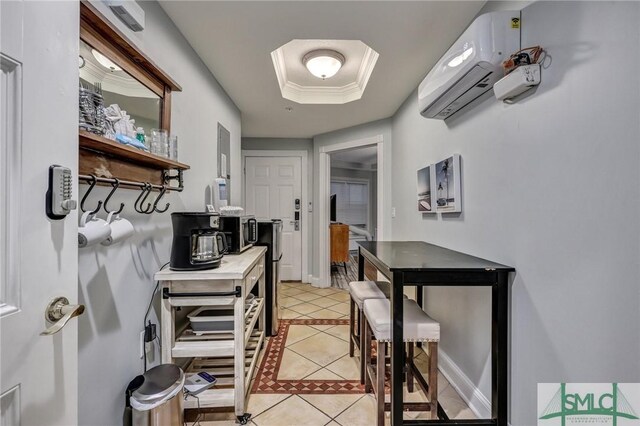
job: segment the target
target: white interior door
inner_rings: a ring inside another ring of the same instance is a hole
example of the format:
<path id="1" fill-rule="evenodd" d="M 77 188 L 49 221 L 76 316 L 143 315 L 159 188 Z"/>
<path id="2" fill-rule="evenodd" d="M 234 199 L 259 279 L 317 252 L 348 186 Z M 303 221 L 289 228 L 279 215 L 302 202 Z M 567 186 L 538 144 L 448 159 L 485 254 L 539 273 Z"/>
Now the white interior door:
<path id="1" fill-rule="evenodd" d="M 78 149 L 78 58 L 79 2 L 60 2 L 0 1 L 1 53 L 0 119 L 0 396 L 2 425 L 77 425 L 77 320 L 73 318 L 63 330 L 53 336 L 39 336 L 50 324 L 45 321 L 45 309 L 51 299 L 60 296 L 68 297 L 72 305 L 77 302 L 77 215 L 74 211 L 63 220 L 50 220 L 45 214 L 45 193 L 47 189 L 49 164 L 59 164 L 69 167 L 77 177 Z M 73 191 L 77 194 L 77 185 L 74 181 Z"/>
<path id="2" fill-rule="evenodd" d="M 301 198 L 302 188 L 301 165 L 301 157 L 245 157 L 245 207 L 247 214 L 255 215 L 257 219 L 283 219 L 283 233 L 282 238 L 283 256 L 280 262 L 281 279 L 285 281 L 293 280 L 298 281 L 302 278 L 302 267 L 301 263 L 302 255 L 302 213 L 301 209 L 304 204 Z M 296 210 L 296 200 L 300 201 Z M 298 214 L 298 220 L 296 225 L 296 211 Z"/>

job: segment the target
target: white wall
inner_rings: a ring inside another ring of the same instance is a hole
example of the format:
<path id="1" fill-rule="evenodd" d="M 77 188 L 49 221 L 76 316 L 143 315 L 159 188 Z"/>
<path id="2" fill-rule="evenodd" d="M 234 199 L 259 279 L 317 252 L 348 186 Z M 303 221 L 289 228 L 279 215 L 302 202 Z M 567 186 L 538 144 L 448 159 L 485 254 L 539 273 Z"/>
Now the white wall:
<path id="1" fill-rule="evenodd" d="M 377 237 L 381 240 L 386 239 L 391 235 L 391 218 L 390 214 L 391 206 L 391 191 L 392 171 L 391 154 L 392 140 L 390 119 L 384 119 L 365 124 L 320 135 L 314 136 L 314 170 L 319 170 L 319 155 L 321 147 L 369 138 L 379 135 L 383 135 L 383 142 L 384 162 L 382 168 L 385 184 L 383 191 L 383 209 L 382 220 L 383 234 Z M 320 266 L 318 260 L 320 255 L 317 242 L 313 247 L 311 273 L 316 281 L 320 276 Z M 316 171 L 314 175 L 314 209 L 319 205 L 319 175 Z M 313 230 L 313 241 L 319 241 L 320 232 L 328 232 L 326 225 L 316 223 Z"/>
<path id="2" fill-rule="evenodd" d="M 412 94 L 393 119 L 393 205 L 398 209 L 391 234 L 394 240 L 420 239 L 517 267 L 511 295 L 511 368 L 510 421 L 512 425 L 536 425 L 536 387 L 538 382 L 640 382 L 640 261 L 640 145 L 637 138 L 640 131 L 640 62 L 636 53 L 640 40 L 640 3 L 540 2 L 523 9 L 522 46 L 543 45 L 552 59 L 549 68 L 542 71 L 542 84 L 536 92 L 512 106 L 488 98 L 446 123 L 419 117 L 416 93 Z M 440 289 L 426 291 L 426 310 L 442 324 L 441 348 L 488 398 L 490 394 L 490 290 Z M 456 152 L 462 157 L 463 213 L 438 216 L 416 213 L 416 170 Z"/>
<path id="3" fill-rule="evenodd" d="M 140 34 L 134 34 L 125 29 L 104 4 L 95 2 L 106 16 L 115 18 L 115 22 L 146 53 L 182 86 L 183 91 L 172 95 L 172 129 L 179 137 L 179 159 L 192 167 L 185 174 L 185 190 L 180 194 L 171 194 L 166 201 L 171 202 L 171 210 L 163 214 L 155 213 L 149 216 L 136 213 L 132 206 L 138 192 L 131 190 L 121 190 L 111 199 L 115 208 L 119 202 L 127 203 L 123 215 L 135 224 L 136 233 L 129 241 L 117 246 L 79 249 L 79 298 L 88 310 L 79 319 L 79 425 L 108 425 L 121 424 L 124 404 L 124 389 L 131 379 L 142 372 L 142 361 L 139 357 L 139 334 L 143 327 L 143 317 L 154 286 L 153 275 L 169 258 L 172 232 L 170 218 L 171 211 L 203 211 L 208 187 L 216 176 L 216 161 L 217 121 L 231 132 L 232 203 L 239 204 L 241 196 L 240 173 L 240 112 L 170 20 L 156 2 L 138 2 L 146 13 L 146 29 Z M 107 193 L 103 187 L 89 197 L 89 206 Z M 156 305 L 152 311 L 151 319 L 156 322 L 157 297 Z M 156 347 L 153 362 L 160 361 Z"/>

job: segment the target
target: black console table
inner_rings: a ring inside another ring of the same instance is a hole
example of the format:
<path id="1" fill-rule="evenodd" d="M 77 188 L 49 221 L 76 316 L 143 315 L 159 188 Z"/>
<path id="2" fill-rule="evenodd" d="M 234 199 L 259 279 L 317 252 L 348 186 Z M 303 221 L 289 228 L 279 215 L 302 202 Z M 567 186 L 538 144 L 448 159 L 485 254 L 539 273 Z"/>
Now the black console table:
<path id="1" fill-rule="evenodd" d="M 392 325 L 391 378 L 391 422 L 392 426 L 405 425 L 431 425 L 438 424 L 507 426 L 508 370 L 508 313 L 509 293 L 508 274 L 515 271 L 514 268 L 423 242 L 406 242 L 383 241 L 379 242 L 359 242 L 358 280 L 364 280 L 365 258 L 391 281 L 391 321 Z M 403 372 L 405 363 L 403 341 L 403 290 L 405 286 L 417 286 L 418 303 L 422 304 L 422 286 L 490 286 L 492 290 L 492 360 L 492 372 L 491 419 L 449 420 L 443 410 L 439 407 L 439 419 L 429 420 L 403 420 Z"/>

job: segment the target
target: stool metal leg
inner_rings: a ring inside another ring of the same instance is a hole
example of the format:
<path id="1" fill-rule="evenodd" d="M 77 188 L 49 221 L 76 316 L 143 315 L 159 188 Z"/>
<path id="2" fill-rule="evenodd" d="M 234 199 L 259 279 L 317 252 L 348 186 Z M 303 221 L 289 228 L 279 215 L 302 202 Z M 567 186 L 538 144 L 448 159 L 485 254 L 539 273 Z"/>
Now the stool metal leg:
<path id="1" fill-rule="evenodd" d="M 355 304 L 354 300 L 350 297 L 350 325 L 349 348 L 349 353 L 350 357 L 354 357 L 354 340 L 356 327 L 355 320 Z"/>
<path id="2" fill-rule="evenodd" d="M 438 419 L 438 404 L 437 400 L 438 390 L 437 384 L 438 380 L 438 370 L 437 366 L 438 360 L 438 342 L 428 342 L 429 354 L 429 360 L 428 364 L 429 372 L 429 389 L 430 414 L 432 419 Z"/>
<path id="3" fill-rule="evenodd" d="M 364 357 L 365 361 L 365 393 L 372 393 L 372 382 L 371 377 L 368 370 L 371 363 L 371 356 L 372 358 L 371 350 L 372 336 L 372 332 L 367 322 L 362 324 L 362 328 L 361 332 L 365 335 Z"/>
<path id="4" fill-rule="evenodd" d="M 376 391 L 377 407 L 377 426 L 384 426 L 385 410 L 385 373 L 386 343 L 378 341 L 377 344 L 377 362 L 376 385 L 377 393 Z"/>
<path id="5" fill-rule="evenodd" d="M 366 324 L 365 323 L 364 312 L 362 309 L 359 309 L 359 321 L 358 321 L 360 332 L 360 383 L 363 384 L 365 383 L 366 364 L 365 349 L 366 344 L 365 340 L 364 331 L 363 329 L 368 327 L 362 325 Z"/>
<path id="6" fill-rule="evenodd" d="M 411 364 L 414 358 L 414 342 L 407 342 L 407 352 L 406 373 L 407 390 L 411 393 L 414 392 L 414 387 L 413 372 L 411 368 Z"/>

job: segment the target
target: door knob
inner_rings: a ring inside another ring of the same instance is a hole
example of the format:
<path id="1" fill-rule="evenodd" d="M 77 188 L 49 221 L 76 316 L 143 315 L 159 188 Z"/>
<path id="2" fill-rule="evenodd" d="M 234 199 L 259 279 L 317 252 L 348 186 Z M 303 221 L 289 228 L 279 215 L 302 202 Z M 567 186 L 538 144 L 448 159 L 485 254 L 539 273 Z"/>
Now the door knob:
<path id="1" fill-rule="evenodd" d="M 51 335 L 56 333 L 64 327 L 71 318 L 76 317 L 84 313 L 85 308 L 83 304 L 77 305 L 70 305 L 68 299 L 64 297 L 58 297 L 51 300 L 45 312 L 45 319 L 50 323 L 54 324 L 39 334 L 42 335 Z"/>

